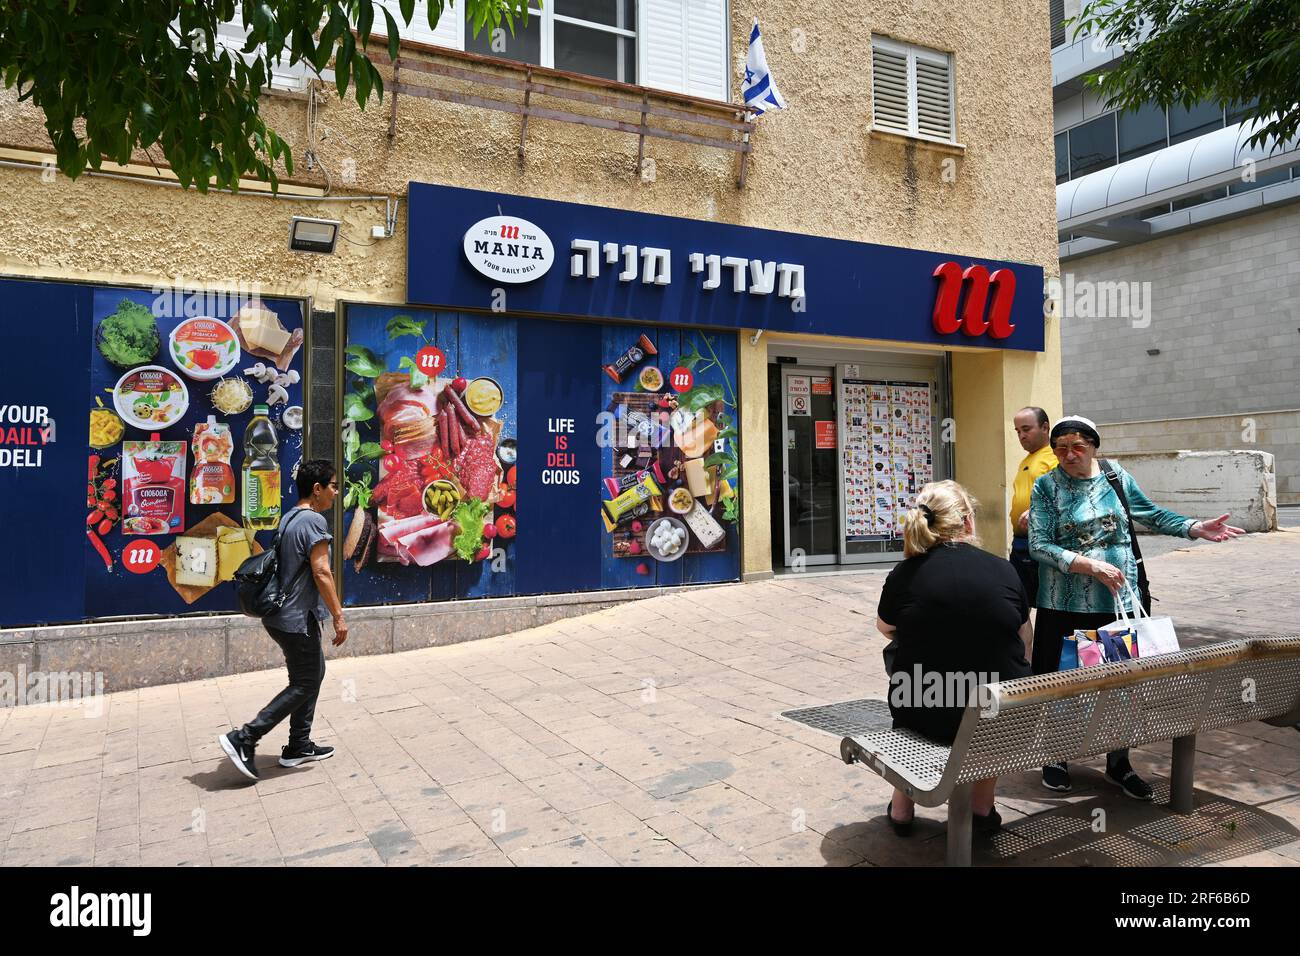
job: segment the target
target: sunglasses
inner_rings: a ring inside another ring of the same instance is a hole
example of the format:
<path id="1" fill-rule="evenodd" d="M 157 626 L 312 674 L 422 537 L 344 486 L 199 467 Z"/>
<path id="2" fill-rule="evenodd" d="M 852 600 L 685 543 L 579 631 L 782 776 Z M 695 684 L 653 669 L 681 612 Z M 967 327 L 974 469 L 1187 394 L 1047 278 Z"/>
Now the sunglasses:
<path id="1" fill-rule="evenodd" d="M 1086 453 L 1092 448 L 1091 444 L 1083 442 L 1075 442 L 1071 443 L 1060 443 L 1054 446 L 1052 450 L 1059 458 L 1069 453 L 1077 455 L 1081 455 Z"/>

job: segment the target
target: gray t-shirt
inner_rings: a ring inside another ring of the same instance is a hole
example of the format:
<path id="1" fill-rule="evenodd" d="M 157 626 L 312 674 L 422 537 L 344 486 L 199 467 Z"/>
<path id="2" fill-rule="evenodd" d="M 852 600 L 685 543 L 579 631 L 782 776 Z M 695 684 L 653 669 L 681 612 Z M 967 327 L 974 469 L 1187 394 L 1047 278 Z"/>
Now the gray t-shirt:
<path id="1" fill-rule="evenodd" d="M 323 515 L 309 508 L 294 508 L 283 517 L 279 544 L 278 575 L 281 586 L 286 592 L 286 599 L 280 611 L 264 619 L 266 625 L 291 633 L 307 633 L 307 614 L 313 614 L 320 621 L 325 621 L 329 616 L 310 569 L 310 552 L 319 542 L 332 540 L 328 525 Z"/>

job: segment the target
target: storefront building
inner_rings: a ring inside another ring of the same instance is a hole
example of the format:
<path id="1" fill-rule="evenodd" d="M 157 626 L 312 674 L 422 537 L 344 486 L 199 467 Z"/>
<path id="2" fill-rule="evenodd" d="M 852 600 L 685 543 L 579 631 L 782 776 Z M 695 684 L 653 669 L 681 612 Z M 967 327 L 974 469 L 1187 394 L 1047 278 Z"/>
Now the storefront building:
<path id="1" fill-rule="evenodd" d="M 559 46 L 530 67 L 415 43 L 405 46 L 384 107 L 362 113 L 315 88 L 267 97 L 267 112 L 282 131 L 299 128 L 294 177 L 274 199 L 252 182 L 238 195 L 199 195 L 164 186 L 168 176 L 140 165 L 73 183 L 42 171 L 45 142 L 30 108 L 5 100 L 0 199 L 11 227 L 0 239 L 0 309 L 9 343 L 1 360 L 40 466 L 0 469 L 9 525 L 39 560 L 9 556 L 5 569 L 0 666 L 99 668 L 117 688 L 273 666 L 255 623 L 237 616 L 216 549 L 248 508 L 241 496 L 179 503 L 179 523 L 109 522 L 100 547 L 89 540 L 80 506 L 117 489 L 178 450 L 134 445 L 183 441 L 183 471 L 158 480 L 194 479 L 209 416 L 230 429 L 230 473 L 240 477 L 253 410 L 228 403 L 210 369 L 186 369 L 171 343 L 195 317 L 234 326 L 241 354 L 228 373 L 270 406 L 287 504 L 298 459 L 325 455 L 339 461 L 347 503 L 336 516 L 335 557 L 357 653 L 378 653 L 501 633 L 670 587 L 749 580 L 820 567 L 881 563 L 900 558 L 898 519 L 925 481 L 955 476 L 984 503 L 978 529 L 990 551 L 1005 549 L 1008 478 L 1019 453 L 1008 421 L 1026 403 L 1060 412 L 1059 330 L 1043 305 L 1044 274 L 1055 272 L 1046 87 L 998 64 L 1014 30 L 919 16 L 902 3 L 838 31 L 836 7 L 810 30 L 807 5 L 764 4 L 757 12 L 791 109 L 761 117 L 638 68 L 639 86 L 557 70 Z M 906 135 L 873 120 L 872 97 L 853 92 L 858 65 L 891 48 L 874 35 L 945 52 L 953 108 L 948 136 Z M 149 423 L 133 420 L 101 449 L 81 444 L 84 417 L 131 375 L 102 339 L 139 306 L 154 313 L 160 348 L 145 360 L 185 384 L 186 406 Z M 331 255 L 289 251 L 284 238 L 292 215 L 338 220 L 340 240 Z M 743 62 L 749 14 L 726 8 L 721 63 Z M 563 113 L 533 114 L 544 84 L 582 94 Z M 218 583 L 178 572 L 210 539 Z M 1047 26 L 1029 10 L 1019 35 L 1040 36 L 1046 74 Z M 482 84 L 515 91 L 514 110 L 487 104 Z M 632 38 L 641 53 L 662 49 L 648 26 Z M 34 420 L 40 408 L 60 428 L 51 442 Z M 641 111 L 639 125 L 609 120 L 621 110 Z M 814 56 L 817 29 L 836 32 Z"/>

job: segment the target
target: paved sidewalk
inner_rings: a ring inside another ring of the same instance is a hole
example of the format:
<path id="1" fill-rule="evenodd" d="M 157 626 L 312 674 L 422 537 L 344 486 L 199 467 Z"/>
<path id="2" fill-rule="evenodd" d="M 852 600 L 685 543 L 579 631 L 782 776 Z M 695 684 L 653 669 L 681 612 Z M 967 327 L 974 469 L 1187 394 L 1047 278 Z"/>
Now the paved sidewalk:
<path id="1" fill-rule="evenodd" d="M 255 713 L 285 683 L 282 670 L 111 694 L 96 719 L 74 709 L 36 706 L 0 711 L 0 863 L 7 865 L 415 865 L 907 865 L 943 862 L 944 809 L 920 810 L 918 832 L 909 840 L 894 838 L 881 814 L 889 791 L 873 773 L 838 761 L 838 740 L 775 716 L 794 707 L 885 694 L 886 684 L 872 621 L 883 572 L 784 576 L 771 581 L 677 593 L 487 641 L 387 656 L 331 660 L 319 705 L 315 738 L 339 748 L 334 760 L 286 771 L 274 763 L 288 731 L 285 724 L 264 741 L 258 761 L 264 779 L 249 786 L 225 760 L 214 737 Z M 1006 778 L 998 789 L 1007 832 L 975 844 L 978 865 L 1067 864 L 1300 865 L 1300 732 L 1253 724 L 1199 737 L 1196 815 L 1177 818 L 1101 784 L 1098 760 L 1077 767 L 1073 794 L 1043 791 L 1032 773 Z M 1174 616 L 1185 646 L 1232 636 L 1300 631 L 1300 529 L 1168 553 L 1150 562 L 1158 609 Z M 1135 761 L 1167 796 L 1168 744 L 1135 752 Z M 1106 834 L 1091 832 L 1098 806 L 1106 811 Z"/>

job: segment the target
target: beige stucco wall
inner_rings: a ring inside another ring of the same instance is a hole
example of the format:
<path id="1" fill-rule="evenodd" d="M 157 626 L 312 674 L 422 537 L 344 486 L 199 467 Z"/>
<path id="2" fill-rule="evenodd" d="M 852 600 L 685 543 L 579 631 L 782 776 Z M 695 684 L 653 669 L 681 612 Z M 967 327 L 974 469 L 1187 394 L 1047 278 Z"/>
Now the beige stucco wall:
<path id="1" fill-rule="evenodd" d="M 399 99 L 395 142 L 388 139 L 388 102 L 363 112 L 330 94 L 324 98 L 310 139 L 305 98 L 273 97 L 265 103 L 271 125 L 294 146 L 296 182 L 330 186 L 333 193 L 403 195 L 410 179 L 444 184 L 1035 264 L 1056 273 L 1055 197 L 1048 19 L 1041 6 L 1006 4 L 993 18 L 957 0 L 888 0 L 872 5 L 761 0 L 732 10 L 733 90 L 738 81 L 752 15 L 762 24 L 768 58 L 790 108 L 758 118 L 746 188 L 735 188 L 739 157 L 731 152 L 655 139 L 647 140 L 646 155 L 655 160 L 655 182 L 636 176 L 636 136 L 536 119 L 529 123 L 526 155 L 517 159 L 518 116 L 404 96 Z M 321 203 L 216 194 L 201 196 L 171 188 L 105 179 L 44 177 L 37 171 L 0 167 L 0 273 L 149 284 L 178 275 L 191 282 L 259 282 L 264 294 L 312 295 L 317 308 L 331 308 L 336 299 L 403 302 L 406 265 L 405 204 L 393 239 L 372 241 L 369 229 L 383 222 L 384 202 Z M 1002 546 L 993 516 L 1005 508 L 1006 478 L 1020 451 L 1009 438 L 1008 414 L 1029 401 L 1059 411 L 1059 339 L 1051 322 L 1044 355 L 963 354 L 954 362 L 959 474 L 988 505 L 981 528 L 990 547 Z M 871 136 L 871 33 L 954 52 L 959 151 Z M 766 418 L 762 349 L 752 349 L 741 339 L 746 545 L 745 570 L 768 568 Z M 300 255 L 286 250 L 287 222 L 293 213 L 343 219 L 345 238 L 333 256 Z M 40 151 L 48 147 L 37 111 L 0 92 L 0 146 Z M 355 165 L 355 184 L 339 185 L 345 161 Z M 310 145 L 319 157 L 316 171 L 307 170 L 304 153 Z"/>

